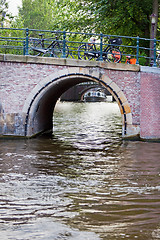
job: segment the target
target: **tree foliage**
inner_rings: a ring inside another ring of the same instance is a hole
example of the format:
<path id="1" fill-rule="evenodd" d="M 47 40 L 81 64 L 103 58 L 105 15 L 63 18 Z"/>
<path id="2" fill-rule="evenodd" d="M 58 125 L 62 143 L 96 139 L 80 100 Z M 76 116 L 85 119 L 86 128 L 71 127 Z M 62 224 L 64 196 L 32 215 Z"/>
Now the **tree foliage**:
<path id="1" fill-rule="evenodd" d="M 4 25 L 4 24 L 6 17 L 10 17 L 11 16 L 7 13 L 8 11 L 8 2 L 5 0 L 0 0 L 0 19 L 1 27 L 5 26 Z"/>
<path id="2" fill-rule="evenodd" d="M 7 4 L 6 0 L 0 0 L 0 13 L 1 21 L 3 17 L 4 18 L 5 13 L 6 14 L 8 7 L 8 2 Z"/>
<path id="3" fill-rule="evenodd" d="M 90 11 L 91 9 L 91 14 L 94 14 L 93 25 L 96 32 L 103 32 L 111 34 L 128 35 L 145 37 L 149 37 L 150 16 L 152 12 L 153 2 L 153 0 L 126 0 L 91 0 L 93 1 L 84 0 L 87 4 L 89 1 Z"/>
<path id="4" fill-rule="evenodd" d="M 19 12 L 19 22 L 23 22 L 23 26 L 25 27 L 37 29 L 60 30 L 88 32 L 110 34 L 132 36 L 137 36 L 149 38 L 150 30 L 150 16 L 153 10 L 153 3 L 157 2 L 156 8 L 159 8 L 158 0 L 101 0 L 78 0 L 80 1 L 72 0 L 22 0 L 22 7 Z"/>
<path id="5" fill-rule="evenodd" d="M 82 4 L 81 1 L 71 0 L 73 1 L 67 0 L 22 0 L 22 6 L 19 12 L 19 19 L 24 22 L 23 23 L 24 27 L 32 28 L 37 29 L 44 29 L 76 31 L 81 29 L 82 31 L 82 28 L 90 28 L 90 25 L 88 21 L 90 17 L 90 13 L 87 13 L 88 9 L 89 8 L 82 8 Z M 84 3 L 83 6 L 84 7 Z"/>
<path id="6" fill-rule="evenodd" d="M 42 28 L 46 29 L 50 28 L 49 22 L 52 20 L 50 20 L 52 17 L 52 13 L 48 1 L 44 0 L 34 0 L 36 1 L 30 0 L 23 0 L 22 3 L 22 8 L 20 8 L 19 12 L 19 16 L 20 18 L 23 22 L 23 26 L 25 27 L 38 29 L 39 28 L 44 29 Z"/>

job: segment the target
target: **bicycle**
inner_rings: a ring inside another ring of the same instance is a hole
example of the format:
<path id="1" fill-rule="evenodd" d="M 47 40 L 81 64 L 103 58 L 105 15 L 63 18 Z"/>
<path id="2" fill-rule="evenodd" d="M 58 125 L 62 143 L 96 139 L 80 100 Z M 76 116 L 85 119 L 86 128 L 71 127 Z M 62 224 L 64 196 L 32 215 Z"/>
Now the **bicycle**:
<path id="1" fill-rule="evenodd" d="M 40 56 L 50 57 L 54 57 L 61 58 L 63 55 L 63 51 L 65 50 L 65 56 L 67 58 L 69 53 L 69 49 L 67 45 L 65 43 L 65 49 L 64 48 L 63 40 L 59 40 L 58 34 L 53 38 L 44 38 L 44 34 L 42 33 L 39 34 L 40 38 L 41 39 L 37 38 L 30 38 L 29 41 L 29 55 Z M 51 40 L 51 43 L 47 43 L 50 42 Z M 45 46 L 46 44 L 46 48 Z"/>
<path id="2" fill-rule="evenodd" d="M 160 51 L 157 51 L 157 58 L 156 59 L 157 67 L 160 68 Z"/>
<path id="3" fill-rule="evenodd" d="M 117 63 L 121 61 L 122 55 L 121 51 L 119 49 L 119 45 L 123 44 L 122 43 L 122 39 L 120 38 L 116 38 L 112 39 L 109 39 L 107 47 L 106 46 L 102 52 L 102 57 L 104 61 L 113 62 Z M 86 43 L 80 46 L 79 45 L 78 52 L 78 58 L 82 60 L 99 60 L 101 55 L 99 50 L 97 50 L 96 45 L 96 39 L 93 37 L 92 36 L 89 43 Z"/>

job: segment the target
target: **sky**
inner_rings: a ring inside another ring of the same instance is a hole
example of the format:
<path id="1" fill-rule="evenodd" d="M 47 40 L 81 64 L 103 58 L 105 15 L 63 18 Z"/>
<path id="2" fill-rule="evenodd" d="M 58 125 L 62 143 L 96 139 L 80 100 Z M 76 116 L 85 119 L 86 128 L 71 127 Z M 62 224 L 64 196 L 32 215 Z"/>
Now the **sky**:
<path id="1" fill-rule="evenodd" d="M 7 1 L 9 5 L 9 7 L 8 12 L 12 13 L 13 17 L 14 16 L 18 14 L 18 6 L 21 6 L 22 2 L 22 0 L 9 0 Z"/>

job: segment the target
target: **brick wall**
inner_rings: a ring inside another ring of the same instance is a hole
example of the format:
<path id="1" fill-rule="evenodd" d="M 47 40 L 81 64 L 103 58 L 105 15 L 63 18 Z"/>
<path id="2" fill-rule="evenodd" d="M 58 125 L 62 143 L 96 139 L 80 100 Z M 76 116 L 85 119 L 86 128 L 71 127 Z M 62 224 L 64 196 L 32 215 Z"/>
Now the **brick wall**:
<path id="1" fill-rule="evenodd" d="M 149 68 L 142 68 L 141 77 L 141 97 L 140 101 L 141 109 L 140 115 L 141 127 L 141 138 L 148 139 L 160 139 L 160 74 L 158 69 L 156 69 L 150 73 Z"/>
<path id="2" fill-rule="evenodd" d="M 66 69 L 70 73 L 77 68 L 79 72 L 83 74 L 87 73 L 91 75 L 94 71 L 94 77 L 103 75 L 108 77 L 123 93 L 127 100 L 128 107 L 130 108 L 131 114 L 131 118 L 128 114 L 129 118 L 130 124 L 135 126 L 140 126 L 140 136 L 144 139 L 155 139 L 160 138 L 160 69 L 156 69 L 148 67 L 141 67 L 141 70 L 137 65 L 117 64 L 112 64 L 100 62 L 92 62 L 69 59 L 62 59 L 56 60 L 52 59 L 45 60 L 45 57 L 38 60 L 32 57 L 28 63 L 28 57 L 20 56 L 15 61 L 14 56 L 10 56 L 8 61 L 6 56 L 5 59 L 0 57 L 0 113 L 3 113 L 1 122 L 6 120 L 4 114 L 12 114 L 12 118 L 21 113 L 27 98 L 34 88 L 35 86 L 48 77 L 55 74 L 61 70 L 65 72 Z M 23 116 L 21 121 L 24 121 Z"/>
<path id="3" fill-rule="evenodd" d="M 117 84 L 123 91 L 126 97 L 127 98 L 132 112 L 133 124 L 140 124 L 140 73 L 138 72 L 124 71 L 120 71 L 108 70 L 108 74 L 109 78 L 110 78 L 117 83 Z"/>
<path id="4" fill-rule="evenodd" d="M 0 101 L 3 107 L 4 112 L 11 113 L 16 113 L 22 111 L 23 106 L 25 101 L 27 97 L 31 91 L 37 84 L 39 82 L 45 78 L 47 76 L 57 71 L 57 70 L 63 68 L 59 66 L 48 65 L 36 64 L 23 63 L 7 62 L 0 62 Z"/>
<path id="5" fill-rule="evenodd" d="M 23 106 L 25 101 L 27 97 L 31 91 L 36 85 L 36 84 L 42 80 L 46 77 L 62 69 L 69 67 L 70 66 L 57 66 L 53 65 L 21 63 L 5 62 L 1 62 L 0 75 L 1 73 L 1 86 L 0 93 L 1 103 L 5 112 L 10 113 L 16 113 L 22 111 Z M 140 93 L 139 95 L 140 89 L 140 77 L 139 72 L 124 71 L 110 70 L 106 69 L 102 70 L 109 78 L 117 84 L 127 97 L 129 103 L 132 110 L 133 124 L 140 124 L 140 99 L 139 101 Z"/>

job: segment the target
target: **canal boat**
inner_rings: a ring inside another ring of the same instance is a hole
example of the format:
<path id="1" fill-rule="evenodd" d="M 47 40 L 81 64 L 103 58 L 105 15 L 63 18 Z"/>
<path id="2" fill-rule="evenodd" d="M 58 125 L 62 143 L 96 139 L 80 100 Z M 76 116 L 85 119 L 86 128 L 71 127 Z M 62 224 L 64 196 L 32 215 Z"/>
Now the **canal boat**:
<path id="1" fill-rule="evenodd" d="M 87 91 L 84 95 L 84 101 L 87 102 L 103 102 L 107 101 L 107 100 L 106 96 L 107 97 L 105 93 L 100 91 L 90 90 L 91 91 Z"/>

